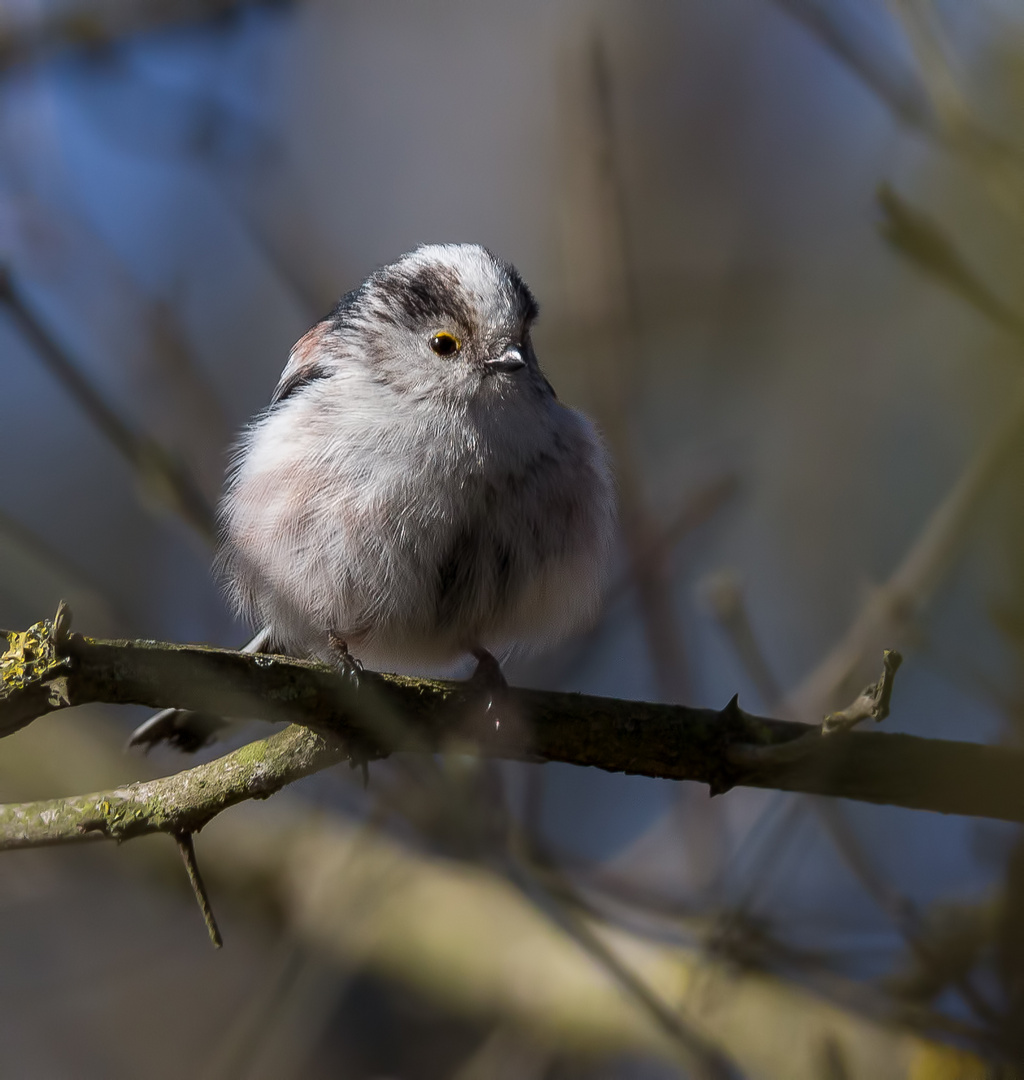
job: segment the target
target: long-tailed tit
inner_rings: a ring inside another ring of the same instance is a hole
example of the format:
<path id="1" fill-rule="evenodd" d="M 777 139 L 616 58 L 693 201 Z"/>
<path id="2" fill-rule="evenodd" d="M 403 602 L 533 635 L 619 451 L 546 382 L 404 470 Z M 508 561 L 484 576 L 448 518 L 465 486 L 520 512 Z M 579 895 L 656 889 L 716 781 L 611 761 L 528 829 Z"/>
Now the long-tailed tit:
<path id="1" fill-rule="evenodd" d="M 492 655 L 516 645 L 543 646 L 589 624 L 598 610 L 612 546 L 616 505 L 606 452 L 590 420 L 560 402 L 539 367 L 530 336 L 538 305 L 516 269 L 476 244 L 422 246 L 372 274 L 294 345 L 269 407 L 251 422 L 238 444 L 221 505 L 222 544 L 218 562 L 237 608 L 276 650 L 338 663 L 351 655 L 369 667 L 414 670 L 450 663 L 469 653 L 496 672 Z"/>

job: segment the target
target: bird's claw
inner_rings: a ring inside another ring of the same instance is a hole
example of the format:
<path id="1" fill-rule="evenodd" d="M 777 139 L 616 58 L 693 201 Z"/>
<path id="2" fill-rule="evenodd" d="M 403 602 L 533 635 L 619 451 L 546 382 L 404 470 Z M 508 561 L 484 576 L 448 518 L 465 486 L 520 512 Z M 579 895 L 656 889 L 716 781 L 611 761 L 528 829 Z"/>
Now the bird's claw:
<path id="1" fill-rule="evenodd" d="M 184 753 L 193 753 L 212 742 L 218 731 L 227 726 L 227 722 L 222 718 L 211 713 L 172 708 L 167 708 L 156 713 L 132 732 L 126 744 L 126 749 L 141 747 L 145 753 L 158 744 L 165 743 Z"/>
<path id="2" fill-rule="evenodd" d="M 346 676 L 356 689 L 359 685 L 360 677 L 364 670 L 362 663 L 349 652 L 347 643 L 336 631 L 330 630 L 329 635 L 330 645 L 336 657 L 336 663 L 340 672 Z"/>
<path id="3" fill-rule="evenodd" d="M 496 658 L 486 650 L 480 649 L 472 651 L 477 660 L 477 666 L 469 680 L 470 687 L 481 695 L 483 702 L 483 710 L 484 718 L 488 725 L 493 724 L 494 733 L 500 729 L 503 709 L 508 697 L 509 685 Z"/>

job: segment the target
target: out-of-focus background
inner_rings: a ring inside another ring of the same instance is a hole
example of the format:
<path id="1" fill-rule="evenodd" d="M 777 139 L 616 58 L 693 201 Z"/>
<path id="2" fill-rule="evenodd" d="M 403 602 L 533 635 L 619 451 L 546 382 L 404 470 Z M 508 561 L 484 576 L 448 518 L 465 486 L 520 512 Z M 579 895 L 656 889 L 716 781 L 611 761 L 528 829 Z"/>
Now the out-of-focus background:
<path id="1" fill-rule="evenodd" d="M 479 241 L 517 264 L 542 303 L 537 353 L 561 397 L 597 417 L 615 454 L 623 514 L 616 576 L 600 626 L 552 655 L 513 661 L 514 683 L 720 707 L 736 692 L 747 709 L 813 721 L 876 676 L 883 645 L 906 652 L 887 728 L 936 737 L 1019 744 L 1024 713 L 1024 440 L 1024 8 L 1007 0 L 962 4 L 907 0 L 690 0 L 683 2 L 244 3 L 227 0 L 2 0 L 0 17 L 0 626 L 22 629 L 68 599 L 82 633 L 235 644 L 244 641 L 213 581 L 202 501 L 215 502 L 231 437 L 267 401 L 291 344 L 369 271 L 422 241 Z M 715 1075 L 709 1043 L 746 1077 L 978 1076 L 939 1047 L 1019 1062 L 1024 1021 L 1024 851 L 1017 829 L 1001 823 L 743 789 L 709 801 L 706 788 L 561 767 L 451 761 L 376 764 L 364 791 L 357 771 L 336 769 L 217 818 L 196 841 L 227 945 L 212 951 L 169 838 L 6 854 L 0 860 L 0 1075 L 33 1078 L 632 1078 Z M 88 708 L 44 719 L 0 744 L 0 801 L 43 798 L 99 789 L 190 765 L 168 750 L 143 758 L 121 750 L 139 711 Z M 545 855 L 524 870 L 522 846 Z"/>

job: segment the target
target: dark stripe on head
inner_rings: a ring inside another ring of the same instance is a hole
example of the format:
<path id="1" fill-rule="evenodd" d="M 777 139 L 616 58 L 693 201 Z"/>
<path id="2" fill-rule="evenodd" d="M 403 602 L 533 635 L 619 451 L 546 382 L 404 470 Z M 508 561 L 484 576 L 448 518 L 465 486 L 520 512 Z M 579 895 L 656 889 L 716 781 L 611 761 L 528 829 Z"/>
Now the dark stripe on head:
<path id="1" fill-rule="evenodd" d="M 439 265 L 428 265 L 411 270 L 398 266 L 386 267 L 374 285 L 374 294 L 382 300 L 385 309 L 395 322 L 415 331 L 452 321 L 469 330 L 473 325 L 473 313 L 457 273 L 450 267 Z"/>
<path id="2" fill-rule="evenodd" d="M 407 328 L 419 331 L 451 322 L 472 333 L 481 311 L 490 319 L 497 307 L 515 325 L 529 324 L 537 315 L 537 303 L 515 267 L 476 245 L 446 245 L 418 249 L 394 263 L 375 272 L 368 280 L 361 296 L 356 299 L 374 307 L 377 314 Z"/>

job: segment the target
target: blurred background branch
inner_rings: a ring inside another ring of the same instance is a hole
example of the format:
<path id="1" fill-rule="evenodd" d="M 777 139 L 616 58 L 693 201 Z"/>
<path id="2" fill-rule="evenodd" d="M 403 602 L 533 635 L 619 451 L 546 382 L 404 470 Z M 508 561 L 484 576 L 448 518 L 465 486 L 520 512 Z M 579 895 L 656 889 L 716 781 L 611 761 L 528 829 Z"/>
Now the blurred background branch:
<path id="1" fill-rule="evenodd" d="M 75 400 L 81 409 L 132 467 L 145 496 L 161 509 L 178 514 L 211 548 L 215 542 L 216 528 L 213 508 L 180 462 L 154 440 L 136 431 L 115 410 L 68 356 L 27 305 L 7 273 L 0 273 L 0 300 L 33 347 L 38 357 Z"/>
<path id="2" fill-rule="evenodd" d="M 199 852 L 219 903 L 227 896 L 272 898 L 294 939 L 341 966 L 381 971 L 442 999 L 458 1013 L 510 1023 L 522 1037 L 592 1057 L 640 1050 L 674 1062 L 679 1049 L 641 1005 L 625 998 L 613 975 L 547 918 L 513 884 L 484 867 L 416 852 L 373 829 L 316 814 L 284 799 L 248 814 L 220 817 L 203 832 Z M 577 911 L 588 932 L 685 1025 L 715 1045 L 723 1046 L 743 1071 L 783 1080 L 818 1079 L 828 1053 L 838 1053 L 851 1080 L 918 1077 L 943 1068 L 966 1080 L 987 1075 L 980 1059 L 890 1026 L 883 1018 L 860 1015 L 762 972 L 712 958 L 699 947 L 667 947 Z M 266 743 L 312 747 L 323 742 L 309 733 L 290 728 Z M 240 757 L 249 771 L 258 756 L 250 746 Z M 174 776 L 152 788 L 184 784 Z M 120 767 L 114 747 L 106 768 Z"/>
<path id="3" fill-rule="evenodd" d="M 0 15 L 0 66 L 43 60 L 52 52 L 67 49 L 98 50 L 132 35 L 176 25 L 221 19 L 243 7 L 270 3 L 281 4 L 287 0 L 138 0 L 58 0 L 50 3 L 35 5 L 8 4 Z"/>

